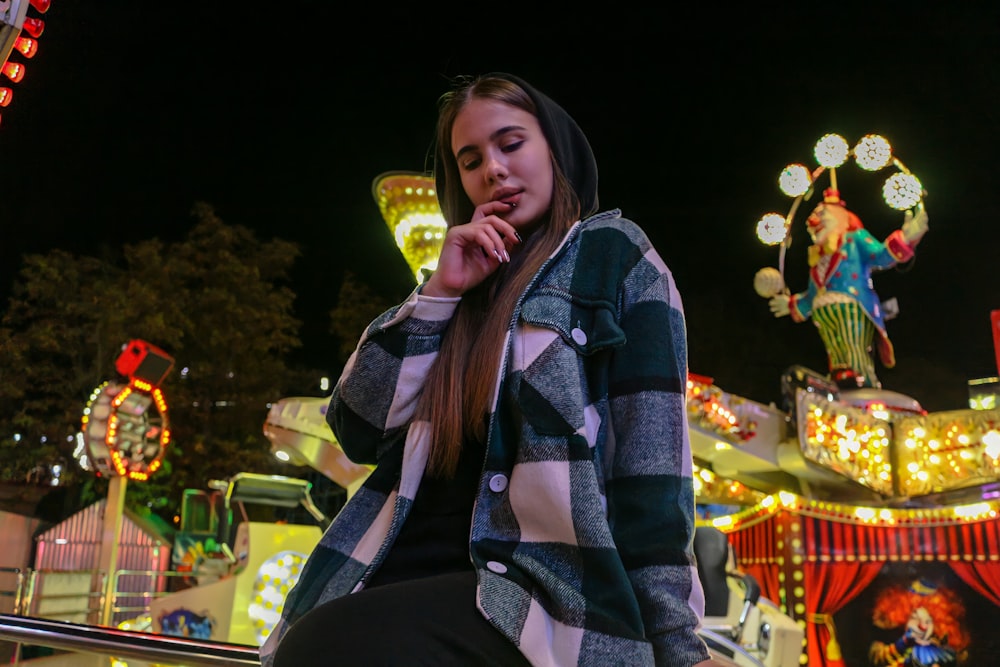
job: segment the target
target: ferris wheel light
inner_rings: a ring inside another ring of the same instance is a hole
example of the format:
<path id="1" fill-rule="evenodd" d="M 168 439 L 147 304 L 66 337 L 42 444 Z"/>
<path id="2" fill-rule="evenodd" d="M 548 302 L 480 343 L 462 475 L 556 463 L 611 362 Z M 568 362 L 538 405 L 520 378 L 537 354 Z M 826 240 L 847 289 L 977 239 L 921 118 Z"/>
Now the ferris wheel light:
<path id="1" fill-rule="evenodd" d="M 802 195 L 808 191 L 812 184 L 812 176 L 808 168 L 801 164 L 795 163 L 786 166 L 779 176 L 779 187 L 783 193 L 790 197 L 795 197 Z"/>
<path id="2" fill-rule="evenodd" d="M 785 239 L 787 232 L 785 221 L 785 216 L 775 212 L 771 212 L 766 214 L 760 218 L 757 224 L 757 235 L 759 240 L 767 245 L 776 245 L 780 243 Z"/>
<path id="3" fill-rule="evenodd" d="M 23 78 L 26 70 L 22 64 L 14 62 L 5 62 L 0 70 L 7 78 L 16 83 L 20 82 Z"/>
<path id="4" fill-rule="evenodd" d="M 911 208 L 919 202 L 923 195 L 923 188 L 919 180 L 913 174 L 897 173 L 887 178 L 883 186 L 883 198 L 889 206 L 897 210 L 906 210 Z"/>
<path id="5" fill-rule="evenodd" d="M 39 38 L 44 31 L 45 23 L 42 19 L 34 17 L 26 17 L 21 28 L 32 37 Z"/>
<path id="6" fill-rule="evenodd" d="M 14 48 L 26 58 L 33 58 L 37 52 L 38 44 L 36 40 L 28 37 L 17 37 L 14 43 Z"/>
<path id="7" fill-rule="evenodd" d="M 866 171 L 876 171 L 888 165 L 892 159 L 892 151 L 891 146 L 887 140 L 879 135 L 869 133 L 860 139 L 853 150 L 857 165 Z"/>
<path id="8" fill-rule="evenodd" d="M 814 155 L 818 163 L 822 166 L 828 168 L 836 168 L 842 165 L 847 160 L 849 153 L 849 146 L 845 139 L 840 135 L 831 133 L 822 136 L 815 146 L 814 151 Z"/>

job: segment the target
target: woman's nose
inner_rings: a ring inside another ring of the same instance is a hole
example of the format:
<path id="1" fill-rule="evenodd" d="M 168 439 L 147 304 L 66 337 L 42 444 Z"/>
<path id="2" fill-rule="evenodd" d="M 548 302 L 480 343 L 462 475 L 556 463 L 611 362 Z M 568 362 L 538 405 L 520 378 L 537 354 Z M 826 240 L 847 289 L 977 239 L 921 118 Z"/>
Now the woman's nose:
<path id="1" fill-rule="evenodd" d="M 505 179 L 508 173 L 505 162 L 498 156 L 493 156 L 489 157 L 486 167 L 486 174 L 490 182 L 493 182 L 499 179 Z"/>

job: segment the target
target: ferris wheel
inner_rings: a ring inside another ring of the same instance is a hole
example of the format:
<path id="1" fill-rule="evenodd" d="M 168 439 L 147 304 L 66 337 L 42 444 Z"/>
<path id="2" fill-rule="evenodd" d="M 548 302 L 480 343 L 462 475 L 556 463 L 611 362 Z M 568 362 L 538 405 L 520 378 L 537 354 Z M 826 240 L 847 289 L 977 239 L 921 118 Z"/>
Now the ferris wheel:
<path id="1" fill-rule="evenodd" d="M 13 99 L 13 90 L 5 84 L 9 82 L 18 83 L 25 77 L 26 68 L 22 60 L 33 58 L 38 51 L 38 40 L 44 30 L 45 24 L 44 20 L 38 16 L 47 12 L 51 4 L 51 0 L 0 0 L 0 107 L 7 107 Z M 29 9 L 33 10 L 29 16 Z"/>

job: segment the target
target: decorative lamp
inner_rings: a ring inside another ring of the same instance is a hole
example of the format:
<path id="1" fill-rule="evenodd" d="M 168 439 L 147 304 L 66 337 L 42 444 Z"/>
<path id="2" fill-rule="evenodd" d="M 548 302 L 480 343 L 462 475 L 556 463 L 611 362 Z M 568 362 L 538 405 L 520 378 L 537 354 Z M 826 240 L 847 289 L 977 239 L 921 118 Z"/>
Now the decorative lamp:
<path id="1" fill-rule="evenodd" d="M 416 282 L 423 282 L 429 273 L 436 269 L 438 258 L 446 231 L 446 224 L 440 211 L 433 176 L 417 172 L 395 171 L 381 174 L 373 181 L 372 194 L 384 219 L 395 239 L 397 245 L 414 274 Z"/>

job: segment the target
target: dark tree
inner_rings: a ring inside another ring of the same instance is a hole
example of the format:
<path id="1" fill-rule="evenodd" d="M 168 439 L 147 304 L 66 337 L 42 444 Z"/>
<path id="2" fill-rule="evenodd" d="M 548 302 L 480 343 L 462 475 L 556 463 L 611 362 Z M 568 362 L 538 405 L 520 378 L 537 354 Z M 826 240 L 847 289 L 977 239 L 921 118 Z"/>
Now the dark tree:
<path id="1" fill-rule="evenodd" d="M 173 437 L 165 455 L 163 468 L 145 482 L 128 484 L 128 505 L 155 509 L 169 519 L 179 510 L 183 488 L 205 488 L 210 479 L 225 478 L 241 471 L 269 473 L 277 470 L 262 430 L 269 402 L 295 392 L 319 374 L 289 367 L 285 360 L 300 344 L 288 274 L 300 252 L 295 244 L 277 239 L 262 242 L 244 227 L 224 224 L 209 205 L 198 202 L 193 209 L 195 225 L 183 241 L 169 245 L 154 239 L 127 246 L 118 261 L 75 256 L 60 250 L 26 257 L 0 328 L 0 479 L 21 482 L 39 470 L 62 465 L 61 483 L 86 485 L 94 496 L 103 492 L 102 482 L 78 466 L 73 454 L 84 406 L 92 391 L 104 381 L 119 379 L 113 364 L 125 343 L 138 337 L 163 349 L 176 360 L 163 385 Z"/>

